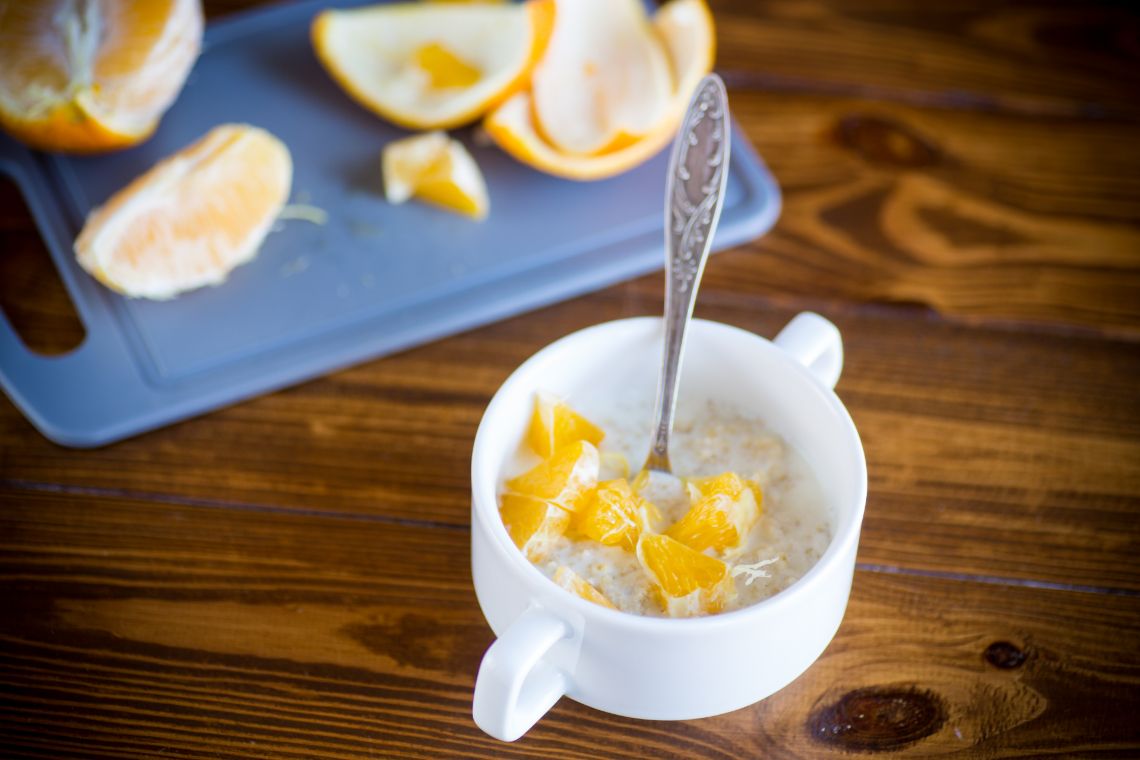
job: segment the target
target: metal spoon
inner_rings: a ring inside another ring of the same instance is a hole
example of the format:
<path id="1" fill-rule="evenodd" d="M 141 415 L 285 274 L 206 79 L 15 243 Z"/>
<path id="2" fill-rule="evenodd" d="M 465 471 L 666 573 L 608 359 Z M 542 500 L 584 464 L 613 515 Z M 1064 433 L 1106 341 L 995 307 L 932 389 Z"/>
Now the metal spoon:
<path id="1" fill-rule="evenodd" d="M 730 143 L 727 96 L 723 82 L 716 74 L 709 74 L 699 83 L 690 102 L 674 145 L 668 174 L 665 208 L 666 277 L 663 361 L 659 378 L 651 445 L 643 471 L 672 474 L 668 451 L 687 330 L 699 285 L 719 218 L 728 174 Z"/>

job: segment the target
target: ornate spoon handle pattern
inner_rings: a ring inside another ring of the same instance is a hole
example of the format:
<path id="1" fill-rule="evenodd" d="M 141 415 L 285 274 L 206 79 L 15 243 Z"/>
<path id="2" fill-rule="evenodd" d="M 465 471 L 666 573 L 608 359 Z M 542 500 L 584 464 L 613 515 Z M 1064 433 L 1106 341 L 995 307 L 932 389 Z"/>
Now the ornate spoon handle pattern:
<path id="1" fill-rule="evenodd" d="M 723 81 L 713 73 L 699 83 L 691 100 L 674 145 L 667 181 L 666 206 L 666 253 L 665 336 L 663 362 L 657 393 L 653 437 L 648 458 L 643 469 L 671 472 L 668 452 L 686 332 L 714 233 L 719 219 L 728 172 L 730 142 L 727 97 Z"/>

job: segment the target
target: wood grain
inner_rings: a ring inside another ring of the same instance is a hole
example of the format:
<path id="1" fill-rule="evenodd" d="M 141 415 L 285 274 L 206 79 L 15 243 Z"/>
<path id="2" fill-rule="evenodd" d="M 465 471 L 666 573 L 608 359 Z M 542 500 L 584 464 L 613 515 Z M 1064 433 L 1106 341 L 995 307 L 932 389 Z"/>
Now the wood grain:
<path id="1" fill-rule="evenodd" d="M 844 308 L 818 302 L 813 306 L 837 323 L 845 335 L 847 366 L 838 388 L 862 434 L 869 464 L 871 491 L 860 557 L 866 563 L 1120 588 L 1140 588 L 1140 530 L 1134 518 L 1140 504 L 1140 408 L 1134 392 L 1140 357 L 1127 343 L 957 327 L 935 319 L 901 318 L 909 312 Z M 7 403 L 0 412 L 0 467 L 9 488 L 127 494 L 219 506 L 246 505 L 364 515 L 458 526 L 468 524 L 470 447 L 484 406 L 511 370 L 552 338 L 598 321 L 658 311 L 662 281 L 657 276 L 418 349 L 110 447 L 78 454 L 47 444 Z M 703 294 L 697 314 L 772 337 L 796 312 L 780 304 L 711 289 Z M 710 261 L 709 276 L 731 263 L 723 253 Z"/>
<path id="2" fill-rule="evenodd" d="M 384 359 L 100 450 L 73 452 L 45 442 L 5 399 L 0 409 L 0 757 L 354 758 L 359 757 L 707 758 L 1002 757 L 1127 758 L 1140 756 L 1135 707 L 1140 699 L 1140 470 L 1140 223 L 1140 14 L 1124 3 L 861 0 L 710 0 L 718 23 L 718 68 L 729 82 L 733 114 L 780 180 L 786 201 L 780 223 L 766 238 L 711 259 L 697 312 L 769 337 L 803 308 L 822 312 L 843 330 L 847 363 L 838 389 L 863 437 L 872 481 L 854 588 L 843 628 L 821 660 L 787 689 L 758 705 L 717 718 L 679 723 L 628 721 L 563 700 L 524 740 L 508 746 L 483 736 L 469 718 L 474 673 L 491 637 L 475 602 L 469 576 L 469 454 L 481 412 L 500 382 L 531 353 L 565 333 L 603 320 L 661 311 L 660 274 Z M 38 351 L 67 351 L 83 334 L 11 183 L 0 177 L 0 305 Z M 254 6 L 258 0 L 206 0 L 211 19 Z"/>
<path id="3" fill-rule="evenodd" d="M 1140 598 L 1031 589 L 859 572 L 846 622 L 823 658 L 793 685 L 765 702 L 721 717 L 678 724 L 629 720 L 605 715 L 565 700 L 522 741 L 508 746 L 480 734 L 468 717 L 474 672 L 492 635 L 479 615 L 470 586 L 467 532 L 324 516 L 176 506 L 118 499 L 73 499 L 41 494 L 0 499 L 0 710 L 0 744 L 6 757 L 86 756 L 351 757 L 377 752 L 386 758 L 461 755 L 468 757 L 846 757 L 850 749 L 892 750 L 900 756 L 1082 756 L 1081 747 L 1097 746 L 1100 757 L 1140 750 L 1140 739 L 1130 707 L 1140 696 L 1140 657 L 1134 647 Z M 1048 741 L 1062 731 L 1070 747 L 1056 753 Z M 853 705 L 878 719 L 844 717 Z"/>
<path id="4" fill-rule="evenodd" d="M 1140 332 L 1140 176 L 1140 142 L 1133 139 L 1137 126 L 971 114 L 841 98 L 731 91 L 733 110 L 761 154 L 767 158 L 786 195 L 783 214 L 774 231 L 708 275 L 707 288 L 921 304 L 959 321 L 975 324 L 1041 323 L 1085 327 L 1134 339 Z"/>
<path id="5" fill-rule="evenodd" d="M 907 0 L 829 0 L 758 2 L 751 0 L 709 0 L 717 24 L 718 66 L 730 76 L 730 83 L 788 91 L 845 93 L 872 100 L 889 100 L 961 110 L 1008 113 L 1036 117 L 1076 117 L 1088 119 L 1135 119 L 1138 115 L 1140 13 L 1124 4 L 1073 4 L 1050 2 L 1004 3 L 946 0 L 918 3 Z"/>

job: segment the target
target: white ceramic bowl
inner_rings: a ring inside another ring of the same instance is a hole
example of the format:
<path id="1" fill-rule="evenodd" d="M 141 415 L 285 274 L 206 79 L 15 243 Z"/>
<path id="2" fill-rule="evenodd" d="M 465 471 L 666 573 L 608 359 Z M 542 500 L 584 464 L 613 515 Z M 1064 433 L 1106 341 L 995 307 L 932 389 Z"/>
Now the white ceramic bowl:
<path id="1" fill-rule="evenodd" d="M 475 687 L 473 713 L 476 723 L 491 736 L 510 741 L 522 735 L 564 695 L 597 709 L 625 716 L 650 719 L 692 719 L 734 710 L 756 702 L 787 685 L 815 661 L 833 637 L 847 607 L 866 496 L 866 466 L 860 439 L 849 415 L 832 390 L 842 368 L 842 346 L 837 328 L 819 315 L 805 313 L 796 317 L 773 342 L 727 325 L 695 319 L 689 328 L 679 405 L 712 398 L 764 420 L 802 455 L 819 479 L 832 516 L 833 540 L 819 562 L 794 585 L 762 603 L 719 615 L 689 619 L 653 618 L 607 609 L 562 590 L 529 562 L 512 542 L 499 517 L 496 489 L 527 428 L 537 389 L 557 393 L 578 408 L 589 409 L 594 394 L 641 388 L 649 399 L 655 392 L 663 331 L 659 318 L 634 318 L 596 325 L 565 337 L 537 353 L 510 376 L 491 401 L 476 435 L 472 463 L 472 573 L 479 605 L 498 639 L 484 657 Z"/>

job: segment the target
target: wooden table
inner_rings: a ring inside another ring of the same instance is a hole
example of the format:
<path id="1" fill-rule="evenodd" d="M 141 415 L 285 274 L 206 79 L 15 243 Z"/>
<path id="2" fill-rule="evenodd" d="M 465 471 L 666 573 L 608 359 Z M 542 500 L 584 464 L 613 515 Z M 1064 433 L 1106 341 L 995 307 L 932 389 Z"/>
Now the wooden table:
<path id="1" fill-rule="evenodd" d="M 0 408 L 0 757 L 594 757 L 826 758 L 852 755 L 985 757 L 1140 757 L 1140 349 L 1140 17 L 1124 9 L 1028 0 L 1005 7 L 982 0 L 714 2 L 720 42 L 718 68 L 729 83 L 733 111 L 784 187 L 787 205 L 776 229 L 762 240 L 712 258 L 697 314 L 770 336 L 798 310 L 819 310 L 845 333 L 848 362 L 838 389 L 863 435 L 870 471 L 870 494 L 851 603 L 839 634 L 819 662 L 788 688 L 757 705 L 720 717 L 678 724 L 613 718 L 564 699 L 525 739 L 507 746 L 482 735 L 469 716 L 474 673 L 492 637 L 478 610 L 469 578 L 469 452 L 482 410 L 500 382 L 528 355 L 563 334 L 599 321 L 660 311 L 660 274 L 375 362 L 98 451 L 69 451 L 45 442 L 5 399 Z M 0 214 L 0 287 L 6 309 L 40 350 L 64 350 L 81 336 L 12 187 L 5 185 Z M 209 3 L 215 17 L 246 3 Z"/>

